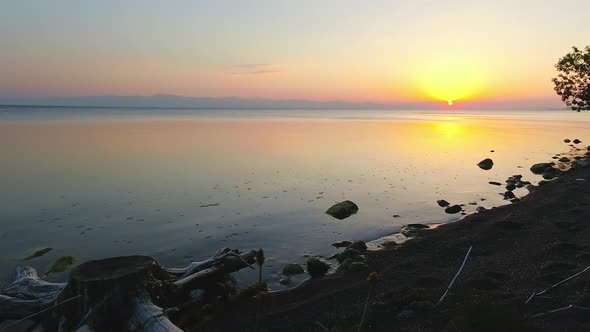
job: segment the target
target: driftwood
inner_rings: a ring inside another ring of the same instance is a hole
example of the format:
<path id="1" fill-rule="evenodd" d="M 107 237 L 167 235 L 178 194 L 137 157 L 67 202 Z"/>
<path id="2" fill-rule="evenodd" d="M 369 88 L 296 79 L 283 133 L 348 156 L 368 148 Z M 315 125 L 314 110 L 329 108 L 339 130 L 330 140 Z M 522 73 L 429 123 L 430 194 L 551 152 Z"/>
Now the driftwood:
<path id="1" fill-rule="evenodd" d="M 533 292 L 531 296 L 526 300 L 525 304 L 528 304 L 534 297 L 542 295 L 554 288 L 584 273 L 589 270 L 590 270 L 590 265 L 583 270 L 568 277 L 549 287 L 541 291 L 537 292 Z"/>
<path id="2" fill-rule="evenodd" d="M 6 319 L 19 319 L 31 315 L 47 307 L 51 306 L 65 287 L 66 283 L 51 283 L 40 280 L 35 270 L 30 267 L 20 267 L 17 268 L 14 282 L 0 292 L 0 321 Z"/>
<path id="3" fill-rule="evenodd" d="M 176 313 L 185 303 L 190 302 L 190 292 L 195 289 L 204 289 L 207 293 L 208 287 L 222 281 L 229 274 L 251 265 L 255 259 L 255 251 L 242 253 L 225 248 L 206 261 L 190 263 L 186 268 L 168 268 L 160 266 L 153 258 L 146 256 L 130 256 L 110 258 L 86 262 L 76 267 L 71 271 L 68 283 L 50 283 L 39 279 L 35 270 L 30 267 L 18 268 L 15 281 L 0 292 L 0 321 L 7 319 L 34 319 L 41 322 L 44 331 L 75 331 L 79 332 L 102 331 L 145 331 L 150 332 L 183 331 L 167 318 L 166 313 Z"/>
<path id="4" fill-rule="evenodd" d="M 463 269 L 472 250 L 472 246 L 470 246 L 459 269 L 456 273 L 454 277 L 441 297 L 438 302 L 437 305 L 441 303 L 445 299 L 452 287 L 455 281 L 456 280 Z"/>

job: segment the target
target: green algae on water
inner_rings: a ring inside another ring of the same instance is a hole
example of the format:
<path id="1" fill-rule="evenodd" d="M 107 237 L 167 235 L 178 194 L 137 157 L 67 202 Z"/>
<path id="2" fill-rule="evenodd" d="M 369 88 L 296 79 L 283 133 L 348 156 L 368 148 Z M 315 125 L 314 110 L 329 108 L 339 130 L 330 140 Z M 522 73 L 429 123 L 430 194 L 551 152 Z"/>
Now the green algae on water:
<path id="1" fill-rule="evenodd" d="M 75 260 L 76 259 L 72 256 L 63 256 L 56 260 L 51 267 L 47 273 L 47 274 L 52 273 L 58 273 L 66 271 L 69 268 L 74 264 Z"/>

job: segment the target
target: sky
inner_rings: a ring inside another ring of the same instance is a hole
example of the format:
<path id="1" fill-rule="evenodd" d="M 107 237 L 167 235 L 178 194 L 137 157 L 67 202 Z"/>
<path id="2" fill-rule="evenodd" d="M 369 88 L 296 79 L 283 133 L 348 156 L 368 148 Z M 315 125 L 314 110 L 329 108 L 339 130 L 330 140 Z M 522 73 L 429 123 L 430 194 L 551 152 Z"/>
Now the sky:
<path id="1" fill-rule="evenodd" d="M 554 63 L 574 46 L 582 47 L 590 43 L 589 0 L 495 0 L 491 1 L 467 0 L 432 1 L 418 0 L 292 0 L 211 0 L 207 1 L 127 0 L 76 1 L 0 0 L 0 97 L 26 97 L 127 95 L 142 96 L 166 94 L 194 97 L 226 97 L 355 101 L 360 102 L 466 102 L 486 104 L 518 104 L 559 105 L 559 99 L 553 91 L 551 79 L 555 74 Z"/>

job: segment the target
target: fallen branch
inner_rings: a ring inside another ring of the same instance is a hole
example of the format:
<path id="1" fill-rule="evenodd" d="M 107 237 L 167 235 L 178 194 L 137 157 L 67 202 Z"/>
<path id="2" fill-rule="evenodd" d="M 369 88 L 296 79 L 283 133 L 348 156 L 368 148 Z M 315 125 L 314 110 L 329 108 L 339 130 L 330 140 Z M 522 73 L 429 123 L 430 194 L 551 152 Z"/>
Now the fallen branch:
<path id="1" fill-rule="evenodd" d="M 199 271 L 208 268 L 212 266 L 217 262 L 221 260 L 224 256 L 233 251 L 229 248 L 222 248 L 215 253 L 212 257 L 200 262 L 194 262 L 190 263 L 187 267 L 183 268 L 175 268 L 163 267 L 163 270 L 174 275 L 178 276 L 182 278 Z"/>
<path id="2" fill-rule="evenodd" d="M 572 309 L 590 310 L 590 308 L 573 305 L 568 305 L 568 306 L 552 310 L 534 315 L 529 317 L 530 318 L 536 318 L 545 315 L 558 312 L 567 310 Z"/>
<path id="3" fill-rule="evenodd" d="M 251 250 L 251 251 L 238 255 L 234 253 L 230 253 L 224 254 L 222 259 L 218 261 L 218 265 L 199 271 L 195 273 L 179 279 L 173 283 L 175 287 L 187 289 L 196 288 L 199 283 L 208 279 L 234 272 L 251 265 L 255 258 L 256 254 L 256 250 Z"/>
<path id="4" fill-rule="evenodd" d="M 590 265 L 583 270 L 567 278 L 562 280 L 555 284 L 539 292 L 533 292 L 531 296 L 526 300 L 525 304 L 528 304 L 533 298 L 537 296 L 542 295 L 552 289 L 570 280 L 571 279 L 576 277 L 580 275 L 589 270 L 590 270 Z"/>
<path id="5" fill-rule="evenodd" d="M 472 248 L 472 246 L 470 246 L 466 254 L 461 266 L 448 286 L 446 290 L 439 300 L 437 304 L 437 305 L 441 303 L 445 298 L 452 287 L 455 281 L 459 275 L 462 271 L 471 252 Z"/>

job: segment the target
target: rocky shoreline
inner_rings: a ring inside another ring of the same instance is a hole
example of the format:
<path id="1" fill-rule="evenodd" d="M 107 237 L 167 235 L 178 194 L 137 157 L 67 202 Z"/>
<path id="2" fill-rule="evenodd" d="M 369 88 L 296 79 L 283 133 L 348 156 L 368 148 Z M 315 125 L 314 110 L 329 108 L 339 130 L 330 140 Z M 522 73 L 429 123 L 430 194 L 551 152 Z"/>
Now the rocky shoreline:
<path id="1" fill-rule="evenodd" d="M 412 237 L 402 245 L 382 245 L 378 251 L 349 247 L 354 243 L 346 243 L 346 248 L 334 257 L 341 264 L 336 272 L 328 276 L 312 278 L 296 288 L 284 291 L 263 293 L 215 308 L 207 319 L 196 322 L 191 328 L 209 330 L 240 330 L 339 331 L 357 330 L 363 319 L 362 330 L 437 331 L 553 331 L 557 330 L 586 331 L 590 323 L 590 273 L 582 273 L 526 303 L 530 296 L 584 270 L 590 263 L 590 183 L 590 170 L 587 160 L 579 155 L 559 162 L 572 164 L 559 168 L 549 162 L 540 174 L 549 174 L 536 186 L 528 186 L 530 194 L 518 199 L 507 197 L 513 204 L 480 211 L 453 223 L 426 228 L 420 225 L 410 225 L 401 231 Z M 473 248 L 463 270 L 443 303 L 437 303 L 460 266 L 469 247 Z M 507 187 L 523 185 L 519 176 L 507 180 Z M 589 154 L 585 149 L 576 148 L 577 152 Z M 537 173 L 540 166 L 535 165 L 531 171 Z"/>

